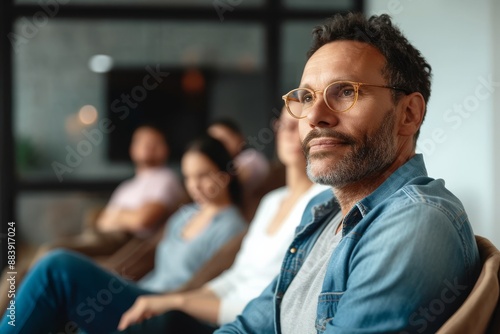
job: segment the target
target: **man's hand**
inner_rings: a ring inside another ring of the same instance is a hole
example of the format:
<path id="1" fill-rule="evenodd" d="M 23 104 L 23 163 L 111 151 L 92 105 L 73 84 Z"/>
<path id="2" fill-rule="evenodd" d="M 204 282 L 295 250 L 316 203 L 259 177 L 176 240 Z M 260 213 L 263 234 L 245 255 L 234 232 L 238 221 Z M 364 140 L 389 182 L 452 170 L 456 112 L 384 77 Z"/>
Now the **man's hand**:
<path id="1" fill-rule="evenodd" d="M 118 330 L 123 330 L 132 325 L 174 309 L 179 308 L 183 299 L 181 295 L 177 294 L 172 294 L 170 295 L 158 295 L 142 296 L 138 297 L 132 307 L 123 314 L 118 325 Z"/>

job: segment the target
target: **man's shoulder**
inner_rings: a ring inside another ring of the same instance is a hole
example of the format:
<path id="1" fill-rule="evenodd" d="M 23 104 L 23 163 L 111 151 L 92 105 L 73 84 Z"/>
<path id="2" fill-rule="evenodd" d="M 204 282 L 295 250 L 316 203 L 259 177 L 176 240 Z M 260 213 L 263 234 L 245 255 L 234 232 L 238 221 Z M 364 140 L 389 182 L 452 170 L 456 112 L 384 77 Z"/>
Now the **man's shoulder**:
<path id="1" fill-rule="evenodd" d="M 445 244 L 449 251 L 461 252 L 466 262 L 470 262 L 476 255 L 469 252 L 475 248 L 474 234 L 467 214 L 460 200 L 447 189 L 443 180 L 421 177 L 407 183 L 377 206 L 364 213 L 364 218 L 353 230 L 358 237 L 366 241 L 373 240 L 387 244 L 387 242 L 406 244 L 409 248 L 411 244 L 418 244 L 422 254 L 428 254 L 421 249 L 429 250 L 434 249 L 435 245 Z"/>
<path id="2" fill-rule="evenodd" d="M 462 219 L 466 218 L 466 214 L 465 209 L 462 203 L 445 185 L 445 181 L 441 179 L 434 179 L 427 177 L 419 177 L 409 182 L 387 199 L 388 205 L 403 206 L 408 209 L 414 208 L 417 210 L 422 210 L 426 207 L 429 212 L 437 211 L 442 213 L 452 219 Z"/>
<path id="3" fill-rule="evenodd" d="M 450 210 L 454 214 L 464 211 L 462 204 L 445 186 L 444 180 L 440 179 L 435 179 L 428 176 L 423 156 L 422 154 L 416 154 L 391 174 L 387 178 L 382 184 L 369 195 L 358 202 L 356 205 L 363 215 L 367 212 L 377 209 L 388 210 L 394 209 L 398 210 L 402 207 L 413 206 L 432 206 L 446 210 Z"/>

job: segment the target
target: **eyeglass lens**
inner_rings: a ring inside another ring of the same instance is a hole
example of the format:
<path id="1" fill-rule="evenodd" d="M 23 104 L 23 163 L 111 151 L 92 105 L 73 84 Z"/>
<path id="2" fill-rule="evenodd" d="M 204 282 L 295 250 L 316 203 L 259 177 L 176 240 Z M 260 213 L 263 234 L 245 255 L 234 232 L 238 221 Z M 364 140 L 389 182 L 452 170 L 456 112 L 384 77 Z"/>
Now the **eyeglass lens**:
<path id="1" fill-rule="evenodd" d="M 334 111 L 341 112 L 348 110 L 356 102 L 357 96 L 357 88 L 354 84 L 347 82 L 335 82 L 327 87 L 323 92 L 325 100 L 329 108 Z M 308 89 L 296 89 L 289 94 L 287 98 L 288 106 L 292 114 L 297 117 L 303 117 L 307 114 L 307 110 L 315 103 L 318 97 L 320 97 L 321 92 L 314 92 Z"/>

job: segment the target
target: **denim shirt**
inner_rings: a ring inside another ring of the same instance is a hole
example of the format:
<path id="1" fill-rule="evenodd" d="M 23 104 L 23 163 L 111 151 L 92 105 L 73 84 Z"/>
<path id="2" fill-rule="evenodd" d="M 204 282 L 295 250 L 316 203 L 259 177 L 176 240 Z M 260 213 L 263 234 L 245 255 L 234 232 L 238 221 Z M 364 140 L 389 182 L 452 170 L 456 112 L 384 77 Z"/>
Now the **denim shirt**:
<path id="1" fill-rule="evenodd" d="M 395 172 L 371 194 L 357 203 L 344 218 L 342 239 L 330 258 L 321 293 L 318 298 L 316 333 L 434 333 L 459 307 L 472 289 L 480 271 L 480 260 L 473 232 L 464 209 L 459 200 L 445 188 L 444 181 L 428 178 L 422 155 L 416 155 Z M 331 191 L 327 190 L 313 198 L 305 211 L 295 237 L 285 257 L 280 274 L 263 292 L 260 296 L 249 303 L 241 315 L 233 322 L 222 327 L 216 333 L 240 333 L 269 334 L 280 333 L 280 306 L 284 293 L 294 278 L 325 225 L 339 208 Z"/>

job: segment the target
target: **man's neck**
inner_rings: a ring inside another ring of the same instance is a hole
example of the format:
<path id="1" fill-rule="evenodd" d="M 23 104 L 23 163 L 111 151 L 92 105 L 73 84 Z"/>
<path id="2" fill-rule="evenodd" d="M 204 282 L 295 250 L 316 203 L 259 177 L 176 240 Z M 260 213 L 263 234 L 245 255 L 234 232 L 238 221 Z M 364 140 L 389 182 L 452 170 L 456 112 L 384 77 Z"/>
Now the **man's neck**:
<path id="1" fill-rule="evenodd" d="M 384 180 L 380 178 L 370 180 L 369 178 L 362 179 L 362 181 L 350 184 L 340 188 L 333 188 L 334 193 L 341 208 L 342 214 L 345 217 L 349 211 L 353 208 L 355 204 L 370 194 L 382 184 Z"/>
<path id="2" fill-rule="evenodd" d="M 369 195 L 379 187 L 383 183 L 400 167 L 412 158 L 416 154 L 414 153 L 410 156 L 400 156 L 389 166 L 383 170 L 373 174 L 359 181 L 347 185 L 343 187 L 333 188 L 334 193 L 338 201 L 341 208 L 342 214 L 345 217 L 349 211 L 353 208 L 355 204 Z"/>
<path id="3" fill-rule="evenodd" d="M 144 165 L 140 166 L 136 166 L 135 169 L 135 174 L 138 175 L 145 173 L 149 171 L 154 170 L 160 167 L 158 166 L 147 165 Z"/>

